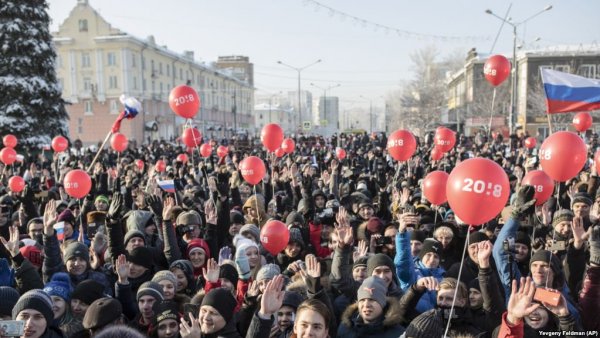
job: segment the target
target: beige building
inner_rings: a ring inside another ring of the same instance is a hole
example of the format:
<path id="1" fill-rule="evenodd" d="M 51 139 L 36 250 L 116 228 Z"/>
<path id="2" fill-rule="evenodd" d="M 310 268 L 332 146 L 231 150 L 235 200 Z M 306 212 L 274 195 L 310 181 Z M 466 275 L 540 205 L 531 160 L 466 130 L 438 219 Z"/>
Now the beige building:
<path id="1" fill-rule="evenodd" d="M 254 88 L 250 84 L 214 67 L 195 61 L 193 52 L 189 51 L 179 54 L 157 44 L 151 35 L 145 41 L 114 28 L 95 11 L 86 0 L 78 0 L 77 4 L 53 36 L 57 51 L 57 77 L 63 89 L 63 98 L 70 104 L 66 107 L 70 117 L 69 126 L 71 139 L 81 139 L 85 145 L 100 142 L 106 135 L 122 107 L 118 99 L 121 94 L 134 97 L 141 101 L 145 112 L 134 119 L 123 122 L 121 130 L 129 139 L 139 141 L 151 139 L 174 139 L 180 135 L 184 120 L 171 111 L 168 102 L 169 91 L 176 86 L 186 84 L 193 87 L 199 94 L 202 106 L 193 123 L 207 135 L 217 137 L 231 136 L 234 129 L 253 129 L 254 123 L 252 113 Z"/>

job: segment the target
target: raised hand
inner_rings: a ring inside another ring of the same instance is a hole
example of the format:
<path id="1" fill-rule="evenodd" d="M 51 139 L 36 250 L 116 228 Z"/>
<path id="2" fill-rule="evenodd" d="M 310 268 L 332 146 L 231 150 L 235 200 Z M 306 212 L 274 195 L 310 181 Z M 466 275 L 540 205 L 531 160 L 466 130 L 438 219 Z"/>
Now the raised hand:
<path id="1" fill-rule="evenodd" d="M 162 217 L 163 213 L 163 204 L 160 197 L 156 195 L 147 195 L 145 198 L 146 203 L 154 214 L 158 217 Z"/>
<path id="2" fill-rule="evenodd" d="M 50 199 L 46 205 L 43 217 L 44 227 L 44 234 L 47 236 L 52 236 L 54 233 L 53 225 L 54 225 L 58 216 L 56 210 L 56 202 L 54 199 Z"/>
<path id="3" fill-rule="evenodd" d="M 353 261 L 355 261 L 362 257 L 367 256 L 369 249 L 369 247 L 366 240 L 360 240 L 358 244 L 358 248 L 357 249 L 353 254 Z"/>
<path id="4" fill-rule="evenodd" d="M 560 296 L 559 302 L 557 306 L 553 306 L 547 303 L 543 302 L 542 303 L 547 309 L 553 313 L 558 317 L 563 317 L 569 315 L 569 310 L 566 304 L 567 304 L 565 299 L 563 295 L 561 293 Z"/>
<path id="5" fill-rule="evenodd" d="M 426 290 L 433 291 L 437 291 L 439 283 L 438 282 L 436 278 L 434 277 L 428 276 L 430 277 L 423 277 L 417 280 L 416 285 L 417 289 L 418 289 L 422 291 Z"/>
<path id="6" fill-rule="evenodd" d="M 219 279 L 219 275 L 220 271 L 219 266 L 213 257 L 212 259 L 209 259 L 205 268 L 203 268 L 203 273 L 204 279 L 208 282 L 212 283 L 216 283 Z"/>
<path id="7" fill-rule="evenodd" d="M 209 190 L 211 193 L 215 193 L 217 190 L 217 178 L 213 176 L 212 176 L 208 178 L 208 186 Z"/>
<path id="8" fill-rule="evenodd" d="M 353 236 L 353 231 L 351 227 L 349 226 L 338 226 L 335 230 L 338 237 L 338 245 L 341 249 L 345 246 L 352 246 L 354 241 Z"/>
<path id="9" fill-rule="evenodd" d="M 126 255 L 120 254 L 122 255 L 119 255 L 115 263 L 115 269 L 118 276 L 118 283 L 124 285 L 128 284 L 129 272 L 129 264 L 125 256 Z"/>
<path id="10" fill-rule="evenodd" d="M 281 308 L 283 301 L 284 296 L 283 285 L 283 275 L 276 275 L 273 279 L 269 281 L 263 292 L 263 295 L 261 299 L 261 304 L 259 312 L 259 316 L 265 318 L 270 318 L 274 314 Z"/>
<path id="11" fill-rule="evenodd" d="M 172 213 L 172 210 L 175 206 L 175 201 L 173 197 L 169 196 L 164 200 L 162 210 L 162 216 L 163 220 L 167 220 L 171 217 Z"/>
<path id="12" fill-rule="evenodd" d="M 411 193 L 409 188 L 408 187 L 404 187 L 402 190 L 400 197 L 400 205 L 403 206 L 408 203 Z"/>
<path id="13" fill-rule="evenodd" d="M 106 217 L 110 220 L 114 221 L 118 221 L 120 217 L 123 210 L 123 197 L 120 193 L 116 192 L 112 195 L 112 200 L 107 213 Z"/>
<path id="14" fill-rule="evenodd" d="M 219 266 L 223 264 L 226 260 L 231 260 L 232 257 L 231 248 L 227 246 L 223 247 L 222 247 L 219 252 L 219 260 L 218 262 Z"/>
<path id="15" fill-rule="evenodd" d="M 249 284 L 247 293 L 246 293 L 248 297 L 257 297 L 260 293 L 259 283 L 255 281 L 254 281 Z"/>
<path id="16" fill-rule="evenodd" d="M 350 226 L 347 210 L 344 207 L 340 207 L 338 212 L 336 216 L 336 221 L 339 227 L 340 226 Z"/>
<path id="17" fill-rule="evenodd" d="M 492 250 L 493 246 L 489 240 L 485 241 L 484 241 L 477 243 L 478 249 L 478 253 L 477 255 L 480 269 L 481 268 L 489 268 L 490 264 L 489 263 L 489 259 L 492 253 Z"/>
<path id="18" fill-rule="evenodd" d="M 9 237 L 10 235 L 8 242 L 5 238 L 1 237 L 0 236 L 0 240 L 5 247 L 11 254 L 12 257 L 18 256 L 19 252 L 19 230 L 17 226 L 10 226 L 9 231 Z"/>
<path id="19" fill-rule="evenodd" d="M 182 338 L 197 338 L 201 337 L 202 333 L 199 324 L 198 319 L 194 317 L 192 313 L 188 313 L 190 319 L 191 325 L 189 325 L 183 317 L 181 318 L 180 327 L 180 333 Z"/>
<path id="20" fill-rule="evenodd" d="M 310 254 L 305 257 L 305 269 L 300 270 L 304 277 L 304 273 L 308 276 L 309 276 L 316 279 L 321 277 L 321 266 L 316 256 L 311 254 Z"/>
<path id="21" fill-rule="evenodd" d="M 413 225 L 413 226 L 419 223 L 419 216 L 413 214 L 403 213 L 400 217 L 399 227 L 398 229 L 400 233 L 404 233 L 409 225 Z"/>
<path id="22" fill-rule="evenodd" d="M 217 212 L 215 204 L 213 200 L 207 200 L 204 205 L 206 218 L 206 223 L 216 225 L 218 220 Z"/>
<path id="23" fill-rule="evenodd" d="M 507 306 L 507 319 L 512 325 L 520 323 L 522 319 L 530 314 L 541 305 L 540 304 L 532 303 L 536 288 L 530 277 L 520 279 L 520 285 L 517 291 L 517 280 L 512 280 L 512 291 Z"/>
<path id="24" fill-rule="evenodd" d="M 574 243 L 573 241 L 573 245 L 576 249 L 580 249 L 583 245 L 585 240 L 584 241 L 585 231 L 583 225 L 583 221 L 582 217 L 575 217 L 572 222 L 571 225 L 573 237 Z"/>

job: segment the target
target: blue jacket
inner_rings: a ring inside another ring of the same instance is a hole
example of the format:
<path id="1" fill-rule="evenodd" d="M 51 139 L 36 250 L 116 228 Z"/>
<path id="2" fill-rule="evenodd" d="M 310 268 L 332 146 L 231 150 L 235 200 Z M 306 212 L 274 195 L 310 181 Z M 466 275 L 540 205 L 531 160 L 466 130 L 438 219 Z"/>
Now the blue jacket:
<path id="1" fill-rule="evenodd" d="M 396 255 L 394 260 L 397 275 L 400 281 L 400 286 L 404 292 L 419 279 L 423 277 L 435 277 L 438 281 L 442 280 L 445 274 L 445 270 L 441 267 L 435 268 L 428 268 L 424 266 L 419 257 L 412 257 L 410 250 L 410 232 L 405 232 L 396 234 Z M 437 303 L 437 293 L 434 291 L 426 291 L 421 297 L 417 305 L 416 310 L 421 313 L 425 312 L 436 307 Z"/>
<path id="2" fill-rule="evenodd" d="M 520 225 L 518 221 L 511 217 L 506 222 L 499 233 L 493 247 L 493 256 L 500 278 L 506 296 L 504 301 L 508 302 L 511 293 L 512 283 L 510 276 L 510 272 L 512 268 L 514 278 L 518 281 L 520 280 L 521 274 L 514 260 L 510 266 L 508 255 L 504 250 L 503 243 L 507 238 L 515 238 Z M 566 282 L 560 290 L 567 301 L 567 305 L 570 313 L 575 317 L 576 321 L 579 322 L 580 318 L 579 312 L 569 296 L 569 290 Z"/>

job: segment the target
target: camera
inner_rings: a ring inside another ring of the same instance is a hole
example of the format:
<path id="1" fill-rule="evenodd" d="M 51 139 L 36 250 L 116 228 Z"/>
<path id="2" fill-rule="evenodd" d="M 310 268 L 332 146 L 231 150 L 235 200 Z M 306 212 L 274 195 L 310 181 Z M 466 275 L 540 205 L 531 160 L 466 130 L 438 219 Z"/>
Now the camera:
<path id="1" fill-rule="evenodd" d="M 560 292 L 556 290 L 548 288 L 539 287 L 538 289 L 537 287 L 534 296 L 534 300 L 539 302 L 548 304 L 551 306 L 558 306 L 559 302 L 560 302 L 561 296 Z"/>
<path id="2" fill-rule="evenodd" d="M 183 236 L 184 234 L 192 232 L 195 230 L 196 226 L 192 225 L 188 225 L 184 226 L 179 226 L 176 228 L 178 236 Z"/>
<path id="3" fill-rule="evenodd" d="M 513 237 L 510 237 L 503 241 L 503 250 L 508 253 L 512 253 L 514 254 L 516 252 L 515 247 L 515 241 Z"/>
<path id="4" fill-rule="evenodd" d="M 320 213 L 315 215 L 313 222 L 314 225 L 318 225 L 325 224 L 333 225 L 335 218 L 334 212 L 332 208 L 326 208 Z"/>
<path id="5" fill-rule="evenodd" d="M 562 251 L 566 250 L 567 246 L 566 242 L 564 241 L 554 241 L 547 249 L 547 250 L 552 251 Z"/>
<path id="6" fill-rule="evenodd" d="M 392 237 L 383 236 L 376 239 L 376 246 L 381 246 L 391 244 L 393 243 Z"/>

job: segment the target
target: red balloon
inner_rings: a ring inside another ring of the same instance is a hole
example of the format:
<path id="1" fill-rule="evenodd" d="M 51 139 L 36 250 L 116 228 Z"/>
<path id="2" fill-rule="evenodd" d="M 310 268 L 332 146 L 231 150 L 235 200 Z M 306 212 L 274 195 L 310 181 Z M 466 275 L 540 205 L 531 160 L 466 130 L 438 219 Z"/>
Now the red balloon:
<path id="1" fill-rule="evenodd" d="M 184 144 L 188 147 L 192 147 L 192 148 L 200 146 L 201 143 L 202 145 L 202 136 L 201 132 L 197 129 L 192 127 L 189 127 L 184 130 L 181 138 Z"/>
<path id="2" fill-rule="evenodd" d="M 295 143 L 293 139 L 289 138 L 287 138 L 282 142 L 281 147 L 285 152 L 287 154 L 293 153 L 295 149 Z"/>
<path id="3" fill-rule="evenodd" d="M 592 125 L 592 117 L 589 112 L 579 112 L 574 116 L 573 121 L 573 125 L 576 130 L 580 132 L 583 132 L 589 129 Z"/>
<path id="4" fill-rule="evenodd" d="M 587 149 L 585 144 L 581 138 L 575 133 L 566 131 L 559 131 L 546 138 L 540 148 L 539 153 L 540 163 L 544 172 L 552 179 L 559 182 L 564 182 L 576 176 L 581 171 L 585 164 L 587 159 Z"/>
<path id="5" fill-rule="evenodd" d="M 346 151 L 342 148 L 338 147 L 337 149 L 336 147 L 336 155 L 339 160 L 344 160 L 346 157 Z"/>
<path id="6" fill-rule="evenodd" d="M 193 118 L 197 113 L 200 107 L 200 99 L 196 91 L 192 87 L 185 85 L 181 85 L 172 89 L 169 96 L 169 104 L 172 110 L 178 115 L 184 118 Z"/>
<path id="7" fill-rule="evenodd" d="M 487 81 L 494 86 L 497 86 L 504 82 L 509 75 L 511 70 L 511 64 L 509 60 L 505 57 L 501 55 L 493 55 L 485 62 L 483 71 Z"/>
<path id="8" fill-rule="evenodd" d="M 14 135 L 10 134 L 7 134 L 3 139 L 3 143 L 5 147 L 9 147 L 12 148 L 16 147 L 17 143 L 18 143 L 17 139 Z"/>
<path id="9" fill-rule="evenodd" d="M 510 189 L 508 177 L 505 171 L 495 162 L 488 159 L 480 158 L 472 158 L 460 163 L 453 169 L 448 178 L 446 189 L 446 193 L 450 207 L 461 220 L 470 225 L 479 225 L 487 222 L 496 217 L 502 210 L 505 206 L 510 194 Z"/>
<path id="10" fill-rule="evenodd" d="M 12 176 L 8 181 L 8 185 L 11 191 L 16 193 L 20 192 L 24 189 L 25 185 L 25 183 L 24 179 L 20 176 Z"/>
<path id="11" fill-rule="evenodd" d="M 136 165 L 140 171 L 144 169 L 144 161 L 141 160 L 141 159 L 137 159 L 139 160 L 136 160 Z"/>
<path id="12" fill-rule="evenodd" d="M 120 133 L 114 133 L 111 139 L 111 147 L 117 152 L 122 152 L 126 149 L 128 145 L 128 141 L 126 136 Z"/>
<path id="13" fill-rule="evenodd" d="M 222 145 L 217 148 L 217 156 L 220 158 L 226 157 L 228 154 L 228 147 L 222 146 Z"/>
<path id="14" fill-rule="evenodd" d="M 444 153 L 445 152 L 441 151 L 436 145 L 431 151 L 431 159 L 435 161 L 437 161 L 441 159 L 443 157 Z"/>
<path id="15" fill-rule="evenodd" d="M 65 176 L 63 183 L 66 193 L 70 196 L 77 199 L 85 197 L 89 193 L 91 189 L 92 182 L 90 177 L 86 171 L 78 169 L 76 169 L 68 172 Z"/>
<path id="16" fill-rule="evenodd" d="M 447 128 L 443 127 L 437 129 L 434 138 L 434 143 L 436 147 L 444 153 L 450 151 L 454 146 L 456 142 L 456 137 L 455 132 Z"/>
<path id="17" fill-rule="evenodd" d="M 554 183 L 550 177 L 542 170 L 534 170 L 527 173 L 523 178 L 522 185 L 530 185 L 534 187 L 535 191 L 534 198 L 536 198 L 536 205 L 541 205 L 547 201 L 552 194 L 554 189 Z"/>
<path id="18" fill-rule="evenodd" d="M 65 137 L 61 136 L 57 136 L 53 138 L 52 143 L 52 149 L 56 152 L 61 152 L 65 151 L 68 147 L 68 141 Z"/>
<path id="19" fill-rule="evenodd" d="M 275 256 L 276 255 L 285 249 L 288 244 L 290 235 L 287 226 L 283 222 L 275 220 L 269 220 L 262 228 L 260 234 L 260 240 L 263 247 L 268 251 Z"/>
<path id="20" fill-rule="evenodd" d="M 212 152 L 212 148 L 210 144 L 206 143 L 205 143 L 200 146 L 200 153 L 202 156 L 202 157 L 206 158 L 210 156 Z"/>
<path id="21" fill-rule="evenodd" d="M 162 160 L 158 160 L 155 164 L 155 170 L 159 172 L 164 172 L 166 169 L 166 165 L 164 161 Z"/>
<path id="22" fill-rule="evenodd" d="M 185 164 L 188 162 L 188 156 L 185 154 L 179 154 L 177 157 L 177 161 L 181 162 Z"/>
<path id="23" fill-rule="evenodd" d="M 271 123 L 264 126 L 261 132 L 261 140 L 263 144 L 268 151 L 271 152 L 275 151 L 276 149 L 280 147 L 283 141 L 284 137 L 283 129 L 279 125 L 274 123 Z"/>
<path id="24" fill-rule="evenodd" d="M 441 205 L 447 201 L 446 192 L 446 186 L 449 175 L 443 171 L 433 171 L 426 176 L 423 182 L 423 193 L 426 198 L 430 202 L 435 205 Z"/>
<path id="25" fill-rule="evenodd" d="M 528 149 L 533 149 L 537 145 L 537 141 L 536 138 L 532 137 L 528 137 L 527 139 L 526 137 L 524 144 L 525 142 L 525 147 Z"/>
<path id="26" fill-rule="evenodd" d="M 0 151 L 0 161 L 2 161 L 5 165 L 9 165 L 13 164 L 16 160 L 17 153 L 14 149 L 9 147 L 6 147 L 1 150 Z"/>
<path id="27" fill-rule="evenodd" d="M 395 160 L 400 161 L 405 161 L 409 159 L 414 153 L 416 149 L 416 141 L 413 135 L 410 131 L 404 130 L 398 130 L 393 133 L 390 136 L 387 143 L 387 149 L 390 154 Z"/>
<path id="28" fill-rule="evenodd" d="M 250 156 L 241 161 L 239 167 L 243 178 L 250 184 L 255 185 L 259 183 L 263 178 L 265 176 L 266 170 L 264 162 L 259 158 L 255 156 Z"/>
<path id="29" fill-rule="evenodd" d="M 275 151 L 275 154 L 277 158 L 281 158 L 284 154 L 285 156 L 285 150 L 281 148 L 277 148 Z"/>

